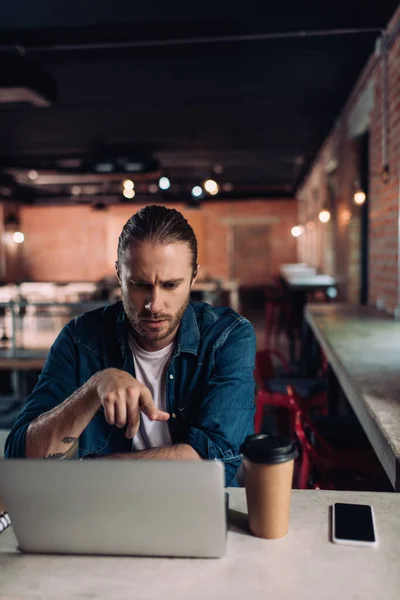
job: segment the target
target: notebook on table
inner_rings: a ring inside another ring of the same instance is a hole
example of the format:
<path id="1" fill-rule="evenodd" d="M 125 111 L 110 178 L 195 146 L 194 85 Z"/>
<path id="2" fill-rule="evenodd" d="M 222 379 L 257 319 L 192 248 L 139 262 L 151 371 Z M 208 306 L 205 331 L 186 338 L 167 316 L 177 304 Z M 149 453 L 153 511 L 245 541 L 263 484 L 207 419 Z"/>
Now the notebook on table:
<path id="1" fill-rule="evenodd" d="M 226 542 L 226 513 L 224 487 L 224 466 L 216 461 L 173 461 L 117 460 L 68 461 L 35 459 L 0 460 L 0 495 L 7 507 L 20 549 L 25 552 L 86 554 L 209 557 L 219 557 L 224 554 Z"/>

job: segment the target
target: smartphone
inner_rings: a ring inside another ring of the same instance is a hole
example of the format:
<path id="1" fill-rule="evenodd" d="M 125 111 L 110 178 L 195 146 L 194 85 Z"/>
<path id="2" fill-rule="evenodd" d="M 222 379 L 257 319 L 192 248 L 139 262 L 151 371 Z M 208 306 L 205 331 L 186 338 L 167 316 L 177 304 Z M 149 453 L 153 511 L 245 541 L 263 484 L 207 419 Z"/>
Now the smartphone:
<path id="1" fill-rule="evenodd" d="M 375 522 L 374 513 L 372 506 L 368 505 L 339 503 L 335 503 L 332 508 L 332 541 L 338 544 L 355 545 L 359 546 L 374 547 L 378 545 Z"/>

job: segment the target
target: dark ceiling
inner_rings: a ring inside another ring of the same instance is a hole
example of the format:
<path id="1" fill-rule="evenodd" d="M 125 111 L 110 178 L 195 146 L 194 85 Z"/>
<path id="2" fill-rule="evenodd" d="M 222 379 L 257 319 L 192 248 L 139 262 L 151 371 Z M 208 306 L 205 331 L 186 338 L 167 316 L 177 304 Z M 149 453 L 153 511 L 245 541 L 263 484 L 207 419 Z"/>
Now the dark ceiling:
<path id="1" fill-rule="evenodd" d="M 68 2 L 16 0 L 2 12 L 0 24 L 2 55 L 15 52 L 16 45 L 23 48 L 24 59 L 34 61 L 56 81 L 59 98 L 53 106 L 40 108 L 0 104 L 0 152 L 4 169 L 24 184 L 18 197 L 34 200 L 27 183 L 34 189 L 38 203 L 45 197 L 72 200 L 69 184 L 83 182 L 81 177 L 39 179 L 43 169 L 57 169 L 59 159 L 97 160 L 101 156 L 116 158 L 122 153 L 150 165 L 151 170 L 168 175 L 173 185 L 164 199 L 181 198 L 189 194 L 192 187 L 211 175 L 216 164 L 218 181 L 229 185 L 221 189 L 221 197 L 292 196 L 341 109 L 362 68 L 373 51 L 378 31 L 351 34 L 262 39 L 250 37 L 260 34 L 356 28 L 384 28 L 397 6 L 397 0 L 367 3 L 363 0 L 325 2 L 263 2 L 256 8 L 248 1 L 235 8 L 232 3 L 159 3 L 137 3 L 120 0 L 89 2 L 73 0 Z M 99 187 L 88 191 L 106 199 L 115 192 L 112 182 L 98 176 Z M 40 176 L 33 182 L 17 172 L 20 167 L 37 170 Z M 137 200 L 148 190 L 148 182 L 138 186 Z"/>

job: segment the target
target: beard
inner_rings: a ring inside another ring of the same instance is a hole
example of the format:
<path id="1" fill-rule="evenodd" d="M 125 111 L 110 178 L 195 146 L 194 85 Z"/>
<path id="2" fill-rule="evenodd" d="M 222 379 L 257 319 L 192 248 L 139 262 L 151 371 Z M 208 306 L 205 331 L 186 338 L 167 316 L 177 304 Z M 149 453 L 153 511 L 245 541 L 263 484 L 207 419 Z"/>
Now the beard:
<path id="1" fill-rule="evenodd" d="M 169 336 L 179 327 L 181 320 L 190 300 L 190 292 L 183 304 L 175 315 L 164 313 L 154 314 L 145 309 L 139 314 L 136 310 L 130 303 L 128 297 L 122 292 L 122 301 L 125 313 L 131 326 L 136 334 L 145 341 L 157 341 L 165 339 Z M 164 322 L 160 328 L 153 330 L 146 324 L 146 320 L 148 321 L 155 320 L 153 321 L 163 320 Z"/>

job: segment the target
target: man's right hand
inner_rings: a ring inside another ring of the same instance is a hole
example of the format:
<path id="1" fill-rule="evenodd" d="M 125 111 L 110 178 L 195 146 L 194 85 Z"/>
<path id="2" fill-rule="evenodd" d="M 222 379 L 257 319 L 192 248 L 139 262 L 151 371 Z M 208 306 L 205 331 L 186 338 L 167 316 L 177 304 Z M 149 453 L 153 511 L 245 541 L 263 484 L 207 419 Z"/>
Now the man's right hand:
<path id="1" fill-rule="evenodd" d="M 133 438 L 136 434 L 139 428 L 141 410 L 151 421 L 167 421 L 169 418 L 169 414 L 156 408 L 149 389 L 126 372 L 115 368 L 109 368 L 95 374 L 92 379 L 92 383 L 95 391 L 104 409 L 106 421 L 110 424 L 121 428 L 127 425 L 126 438 Z"/>

